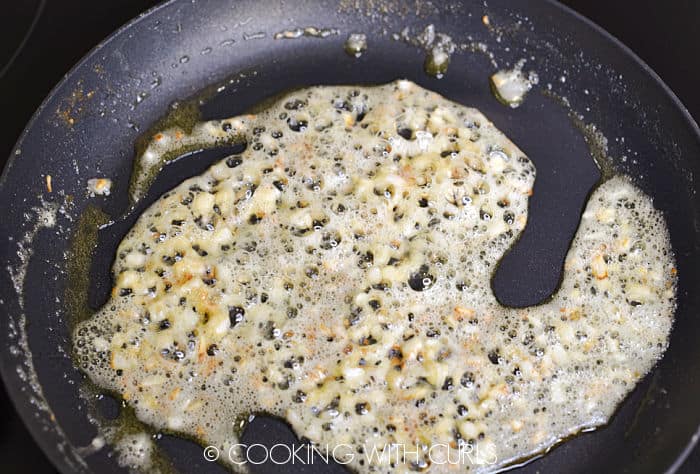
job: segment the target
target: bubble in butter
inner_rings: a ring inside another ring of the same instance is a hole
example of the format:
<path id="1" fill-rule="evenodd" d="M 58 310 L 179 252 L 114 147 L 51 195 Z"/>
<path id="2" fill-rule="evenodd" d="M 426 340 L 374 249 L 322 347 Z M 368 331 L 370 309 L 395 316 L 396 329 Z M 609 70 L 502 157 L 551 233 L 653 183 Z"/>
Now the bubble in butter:
<path id="1" fill-rule="evenodd" d="M 252 412 L 284 417 L 295 431 L 324 450 L 345 446 L 343 462 L 355 470 L 452 472 L 455 468 L 486 473 L 544 450 L 571 434 L 606 423 L 618 404 L 665 351 L 675 304 L 675 270 L 665 222 L 646 195 L 624 177 L 611 178 L 592 193 L 566 260 L 562 285 L 549 302 L 520 310 L 499 305 L 489 285 L 498 261 L 523 232 L 535 177 L 534 164 L 479 111 L 455 103 L 405 80 L 375 87 L 317 87 L 294 91 L 258 115 L 210 123 L 199 131 L 235 126 L 247 139 L 247 150 L 220 162 L 161 196 L 142 216 L 120 244 L 114 266 L 115 282 L 110 302 L 75 330 L 74 343 L 79 365 L 97 385 L 121 394 L 140 419 L 159 429 L 184 434 L 225 451 L 239 440 L 235 427 Z M 405 449 L 405 457 L 369 455 L 393 446 Z"/>

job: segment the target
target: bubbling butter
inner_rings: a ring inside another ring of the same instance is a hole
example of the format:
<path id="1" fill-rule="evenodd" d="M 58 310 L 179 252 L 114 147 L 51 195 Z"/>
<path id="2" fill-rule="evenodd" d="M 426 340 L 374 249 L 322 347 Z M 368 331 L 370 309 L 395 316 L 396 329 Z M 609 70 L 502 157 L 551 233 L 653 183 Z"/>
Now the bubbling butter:
<path id="1" fill-rule="evenodd" d="M 97 385 L 120 394 L 141 420 L 161 430 L 185 434 L 226 452 L 240 439 L 236 427 L 252 413 L 262 412 L 285 418 L 297 434 L 324 449 L 351 446 L 350 467 L 359 472 L 454 471 L 490 472 L 538 452 L 581 430 L 606 423 L 618 404 L 666 350 L 675 304 L 675 270 L 665 222 L 648 197 L 623 176 L 610 179 L 593 191 L 566 259 L 562 284 L 550 301 L 535 307 L 517 309 L 500 306 L 489 285 L 499 260 L 523 231 L 536 173 L 532 162 L 479 111 L 452 102 L 406 80 L 375 87 L 315 87 L 292 92 L 258 115 L 204 123 L 183 140 L 215 141 L 232 128 L 247 139 L 247 149 L 172 189 L 146 210 L 119 246 L 114 267 L 115 283 L 110 301 L 73 333 L 77 363 Z M 367 456 L 389 446 L 404 446 L 407 456 Z M 183 133 L 173 130 L 159 136 L 160 145 Z M 450 449 L 482 454 L 456 459 Z"/>

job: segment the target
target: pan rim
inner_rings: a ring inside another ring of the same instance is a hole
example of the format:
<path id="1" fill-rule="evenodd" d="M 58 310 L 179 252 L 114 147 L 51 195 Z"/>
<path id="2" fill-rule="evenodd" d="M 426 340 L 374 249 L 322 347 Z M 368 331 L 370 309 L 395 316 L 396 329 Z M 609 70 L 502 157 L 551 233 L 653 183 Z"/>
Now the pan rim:
<path id="1" fill-rule="evenodd" d="M 20 134 L 13 147 L 0 175 L 0 187 L 4 185 L 8 174 L 13 166 L 15 160 L 22 156 L 16 154 L 27 134 L 47 106 L 74 74 L 78 70 L 96 54 L 113 41 L 124 32 L 159 10 L 166 8 L 181 0 L 167 0 L 146 10 L 137 16 L 129 20 L 90 49 L 81 59 L 68 69 L 57 83 L 52 87 L 47 95 L 32 115 Z"/>
<path id="2" fill-rule="evenodd" d="M 60 92 L 65 85 L 76 73 L 100 51 L 130 29 L 162 9 L 168 8 L 182 0 L 167 0 L 148 9 L 125 23 L 93 47 L 75 64 L 71 67 L 53 87 L 34 112 L 18 137 L 13 147 L 0 175 L 0 189 L 4 186 L 16 160 L 23 156 L 16 151 L 20 150 L 28 133 L 48 106 Z M 700 143 L 700 126 L 676 94 L 651 67 L 632 50 L 616 37 L 602 27 L 580 13 L 556 0 L 544 0 L 548 6 L 562 12 L 574 20 L 582 23 L 616 47 L 622 55 L 632 59 L 635 64 L 652 80 L 671 101 L 689 127 L 696 140 Z M 55 467 L 63 472 L 68 472 L 64 454 L 46 437 L 38 422 L 33 421 L 28 415 L 30 410 L 34 410 L 21 396 L 21 386 L 11 374 L 8 363 L 9 359 L 5 351 L 0 351 L 0 373 L 9 399 L 33 438 Z M 700 423 L 695 432 L 677 456 L 675 460 L 666 470 L 666 474 L 673 474 L 683 465 L 700 440 Z M 76 450 L 71 441 L 64 437 L 71 449 Z M 9 313 L 3 309 L 2 316 L 9 320 Z"/>
<path id="3" fill-rule="evenodd" d="M 74 74 L 88 62 L 101 50 L 128 30 L 156 12 L 168 7 L 181 0 L 167 0 L 162 3 L 151 7 L 122 25 L 93 47 L 75 64 L 71 67 L 53 87 L 32 115 L 20 134 L 12 149 L 0 175 L 0 188 L 4 187 L 16 159 L 21 158 L 21 154 L 16 153 L 21 147 L 29 131 L 35 124 L 44 111 Z M 63 473 L 70 473 L 66 461 L 68 454 L 62 452 L 45 436 L 45 431 L 41 429 L 40 422 L 34 421 L 28 416 L 28 412 L 36 408 L 27 405 L 21 394 L 21 380 L 18 385 L 16 378 L 11 379 L 11 372 L 8 366 L 8 357 L 4 349 L 0 354 L 0 373 L 6 393 L 22 422 L 29 432 L 33 440 L 40 448 L 54 467 Z M 66 442 L 72 454 L 82 459 L 75 451 L 76 447 L 65 436 L 57 423 L 58 430 L 56 434 Z M 10 318 L 9 312 L 3 309 L 1 313 L 6 321 Z M 44 398 L 46 405 L 51 409 L 49 401 Z M 12 381 L 12 386 L 7 382 Z"/>
<path id="4" fill-rule="evenodd" d="M 609 40 L 625 55 L 629 57 L 647 74 L 651 77 L 656 84 L 660 86 L 664 93 L 671 98 L 674 105 L 680 110 L 683 117 L 694 133 L 696 139 L 700 142 L 700 127 L 683 103 L 674 92 L 653 69 L 630 48 L 615 36 L 588 18 L 569 7 L 556 0 L 545 0 L 551 6 L 560 8 L 561 10 L 577 19 L 593 29 L 605 38 Z M 673 463 L 666 469 L 665 474 L 673 474 L 677 472 L 685 462 L 700 440 L 700 423 L 696 428 L 696 430 L 690 438 Z"/>

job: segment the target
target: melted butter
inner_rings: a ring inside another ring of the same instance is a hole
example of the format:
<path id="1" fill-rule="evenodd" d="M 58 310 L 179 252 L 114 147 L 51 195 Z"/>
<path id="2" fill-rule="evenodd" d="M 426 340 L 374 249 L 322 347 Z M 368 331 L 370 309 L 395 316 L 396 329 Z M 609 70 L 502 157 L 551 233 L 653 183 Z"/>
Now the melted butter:
<path id="1" fill-rule="evenodd" d="M 344 44 L 344 49 L 347 54 L 353 57 L 358 58 L 367 50 L 367 38 L 365 34 L 357 33 L 351 33 Z"/>
<path id="2" fill-rule="evenodd" d="M 500 70 L 490 77 L 490 83 L 492 91 L 497 99 L 504 104 L 516 109 L 523 101 L 527 93 L 531 90 L 533 86 L 539 83 L 539 77 L 535 72 L 531 71 L 526 75 L 522 70 L 526 60 L 520 60 L 514 68 Z"/>
<path id="3" fill-rule="evenodd" d="M 121 395 L 139 419 L 160 430 L 180 433 L 226 451 L 239 440 L 235 427 L 251 413 L 262 412 L 285 418 L 295 431 L 323 449 L 349 445 L 357 454 L 348 466 L 365 473 L 373 465 L 397 472 L 421 469 L 448 473 L 446 446 L 470 447 L 483 453 L 461 467 L 485 473 L 540 452 L 578 431 L 606 423 L 618 404 L 665 351 L 675 303 L 675 269 L 665 224 L 649 198 L 624 177 L 610 178 L 592 193 L 567 258 L 562 285 L 550 301 L 534 308 L 502 308 L 491 291 L 490 278 L 499 261 L 524 229 L 536 171 L 530 160 L 477 110 L 459 105 L 404 80 L 378 87 L 318 87 L 295 91 L 255 115 L 198 124 L 188 134 L 172 129 L 146 148 L 159 157 L 185 142 L 214 142 L 234 133 L 248 142 L 247 151 L 218 162 L 202 175 L 187 180 L 154 202 L 120 244 L 113 270 L 116 278 L 111 300 L 93 317 L 77 326 L 74 335 L 76 358 L 95 384 Z M 420 454 L 404 460 L 374 458 L 369 464 L 360 453 L 395 444 Z M 151 449 L 134 438 L 135 455 Z M 143 168 L 149 167 L 149 154 L 142 154 Z"/>
<path id="4" fill-rule="evenodd" d="M 320 28 L 309 26 L 309 27 L 289 29 L 274 34 L 273 38 L 277 40 L 280 39 L 295 39 L 303 37 L 326 38 L 330 36 L 339 34 L 339 30 L 335 28 Z"/>
<path id="5" fill-rule="evenodd" d="M 443 33 L 437 32 L 433 24 L 430 24 L 424 28 L 422 32 L 412 37 L 407 26 L 403 31 L 400 36 L 396 36 L 407 43 L 421 48 L 425 50 L 424 70 L 427 74 L 441 79 L 447 71 L 452 55 L 458 48 L 449 35 Z M 472 45 L 458 45 L 462 49 L 472 49 Z"/>
<path id="6" fill-rule="evenodd" d="M 88 291 L 90 284 L 90 271 L 94 250 L 97 246 L 99 226 L 107 223 L 109 219 L 105 213 L 93 206 L 88 206 L 78 220 L 75 232 L 71 240 L 71 245 L 68 253 L 67 266 L 68 283 L 64 295 L 64 300 L 72 320 L 71 326 L 86 320 L 91 316 L 88 298 Z"/>

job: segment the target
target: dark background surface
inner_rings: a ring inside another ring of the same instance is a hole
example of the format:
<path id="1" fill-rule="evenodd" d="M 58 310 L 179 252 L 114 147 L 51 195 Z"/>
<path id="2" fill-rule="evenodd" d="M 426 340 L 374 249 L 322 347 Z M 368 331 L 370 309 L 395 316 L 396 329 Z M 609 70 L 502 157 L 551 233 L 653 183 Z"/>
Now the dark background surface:
<path id="1" fill-rule="evenodd" d="M 15 2 L 3 2 L 0 18 L 0 110 L 4 113 L 0 130 L 0 164 L 4 165 L 13 145 L 33 112 L 50 90 L 75 63 L 96 44 L 121 25 L 158 2 L 153 0 L 116 0 L 95 2 L 90 0 L 22 0 Z M 655 70 L 679 97 L 696 120 L 700 122 L 700 41 L 697 36 L 700 25 L 700 0 L 676 0 L 664 2 L 648 0 L 564 0 L 563 2 L 599 24 L 627 45 Z M 56 472 L 35 444 L 17 416 L 3 388 L 0 393 L 0 470 L 4 473 L 27 472 L 40 474 Z M 696 450 L 681 470 L 682 474 L 700 472 L 700 452 Z"/>

